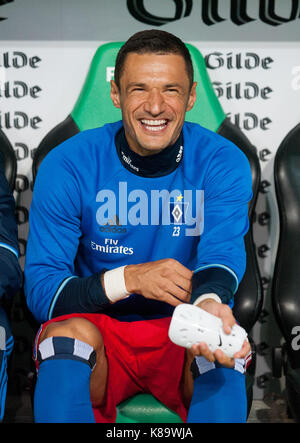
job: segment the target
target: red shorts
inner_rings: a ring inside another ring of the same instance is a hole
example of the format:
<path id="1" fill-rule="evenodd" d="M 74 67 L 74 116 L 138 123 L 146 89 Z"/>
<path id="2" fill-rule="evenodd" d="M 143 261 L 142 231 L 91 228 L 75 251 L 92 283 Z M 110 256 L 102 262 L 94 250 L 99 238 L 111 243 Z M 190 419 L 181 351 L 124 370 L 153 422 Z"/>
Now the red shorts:
<path id="1" fill-rule="evenodd" d="M 187 412 L 182 400 L 181 383 L 184 363 L 185 349 L 173 344 L 168 337 L 170 318 L 157 319 L 144 321 L 122 322 L 102 314 L 71 314 L 52 319 L 42 325 L 36 339 L 34 356 L 36 351 L 43 328 L 50 323 L 60 321 L 74 317 L 81 317 L 87 319 L 97 326 L 103 337 L 108 364 L 108 377 L 106 399 L 104 406 L 100 408 L 94 408 L 94 414 L 96 422 L 110 423 L 115 422 L 117 413 L 116 406 L 125 400 L 138 393 L 150 393 L 170 409 L 174 411 L 186 422 Z M 37 368 L 38 364 L 35 359 Z"/>

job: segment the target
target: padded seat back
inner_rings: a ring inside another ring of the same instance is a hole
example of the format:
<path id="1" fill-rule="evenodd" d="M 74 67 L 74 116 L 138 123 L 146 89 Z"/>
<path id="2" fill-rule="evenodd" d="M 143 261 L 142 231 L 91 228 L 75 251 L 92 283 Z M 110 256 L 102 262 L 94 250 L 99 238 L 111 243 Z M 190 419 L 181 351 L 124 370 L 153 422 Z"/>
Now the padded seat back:
<path id="1" fill-rule="evenodd" d="M 291 364 L 293 368 L 300 368 L 300 359 L 299 350 L 292 348 L 292 340 L 299 334 L 300 320 L 300 124 L 298 124 L 283 140 L 276 153 L 274 163 L 274 174 L 275 186 L 280 222 L 280 232 L 277 253 L 274 270 L 272 293 L 272 301 L 275 315 L 279 326 L 286 342 Z M 295 326 L 297 330 L 292 331 Z"/>

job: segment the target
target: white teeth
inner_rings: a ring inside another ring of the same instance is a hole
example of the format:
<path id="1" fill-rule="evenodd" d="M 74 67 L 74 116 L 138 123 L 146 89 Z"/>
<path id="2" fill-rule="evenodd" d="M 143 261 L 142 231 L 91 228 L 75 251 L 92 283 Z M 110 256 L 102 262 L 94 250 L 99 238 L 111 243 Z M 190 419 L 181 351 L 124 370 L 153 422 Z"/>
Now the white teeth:
<path id="1" fill-rule="evenodd" d="M 153 132 L 162 130 L 166 127 L 167 121 L 168 120 L 149 120 L 143 119 L 141 121 L 147 130 L 149 130 Z"/>
<path id="2" fill-rule="evenodd" d="M 144 124 L 148 126 L 161 126 L 166 124 L 167 122 L 167 120 L 147 120 L 145 119 L 141 120 L 143 124 Z"/>
<path id="3" fill-rule="evenodd" d="M 153 132 L 158 131 L 159 131 L 165 128 L 165 125 L 161 126 L 146 126 L 147 130 L 149 130 Z"/>

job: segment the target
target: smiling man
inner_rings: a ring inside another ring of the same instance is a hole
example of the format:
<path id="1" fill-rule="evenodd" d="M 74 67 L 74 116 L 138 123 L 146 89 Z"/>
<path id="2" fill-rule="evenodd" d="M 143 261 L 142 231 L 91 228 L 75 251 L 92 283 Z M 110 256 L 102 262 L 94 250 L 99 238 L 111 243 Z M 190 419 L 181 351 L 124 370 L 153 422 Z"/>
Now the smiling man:
<path id="1" fill-rule="evenodd" d="M 244 373 L 244 358 L 251 352 L 248 341 L 232 359 L 219 350 L 213 354 L 205 343 L 195 344 L 189 352 L 171 342 L 168 337 L 168 330 L 174 307 L 182 303 L 192 303 L 221 318 L 225 332 L 229 333 L 235 321 L 231 310 L 236 290 L 245 270 L 244 236 L 248 229 L 248 203 L 252 196 L 250 167 L 244 154 L 230 142 L 196 124 L 185 122 L 185 116 L 195 103 L 197 86 L 193 79 L 193 68 L 189 52 L 183 42 L 175 36 L 163 31 L 151 30 L 137 33 L 123 45 L 116 59 L 115 80 L 111 82 L 111 96 L 114 106 L 121 109 L 122 121 L 78 134 L 53 150 L 42 163 L 36 180 L 30 215 L 30 228 L 25 265 L 25 291 L 29 307 L 42 325 L 36 339 L 35 352 L 38 374 L 34 410 L 36 422 L 113 422 L 116 418 L 116 405 L 139 392 L 149 392 L 188 422 L 213 421 L 246 421 L 246 403 Z"/>

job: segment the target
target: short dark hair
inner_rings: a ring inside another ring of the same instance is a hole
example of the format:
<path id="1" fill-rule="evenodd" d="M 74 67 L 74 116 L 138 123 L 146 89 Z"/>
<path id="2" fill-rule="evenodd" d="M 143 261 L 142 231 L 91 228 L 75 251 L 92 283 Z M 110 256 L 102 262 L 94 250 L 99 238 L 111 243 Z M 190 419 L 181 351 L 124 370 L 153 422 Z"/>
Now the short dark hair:
<path id="1" fill-rule="evenodd" d="M 129 53 L 134 53 L 143 54 L 147 53 L 168 54 L 177 54 L 183 56 L 185 61 L 186 69 L 188 75 L 191 89 L 193 83 L 194 73 L 191 57 L 190 53 L 183 41 L 176 36 L 168 32 L 155 29 L 150 30 L 146 30 L 138 32 L 131 36 L 120 49 L 117 55 L 116 60 L 114 76 L 115 82 L 118 88 L 120 88 L 120 79 L 123 71 L 126 58 Z"/>

